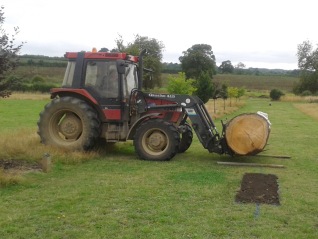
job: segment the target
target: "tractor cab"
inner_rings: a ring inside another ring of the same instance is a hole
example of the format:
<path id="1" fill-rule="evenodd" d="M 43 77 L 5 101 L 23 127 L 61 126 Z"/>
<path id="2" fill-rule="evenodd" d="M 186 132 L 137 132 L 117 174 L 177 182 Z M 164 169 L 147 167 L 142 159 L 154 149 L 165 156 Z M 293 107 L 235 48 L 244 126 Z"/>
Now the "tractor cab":
<path id="1" fill-rule="evenodd" d="M 64 55 L 69 61 L 65 73 L 64 79 L 62 84 L 62 88 L 67 88 L 69 92 L 71 88 L 78 92 L 79 89 L 85 90 L 91 96 L 92 101 L 96 101 L 95 105 L 99 105 L 104 113 L 106 120 L 127 120 L 126 113 L 130 96 L 132 90 L 138 88 L 138 69 L 137 65 L 139 57 L 131 56 L 125 53 L 118 53 L 96 52 L 81 52 L 77 53 L 69 52 Z"/>
<path id="2" fill-rule="evenodd" d="M 95 53 L 66 53 L 65 56 L 69 61 L 65 73 L 62 87 L 82 88 L 92 92 L 94 96 L 97 96 L 102 99 L 119 98 L 123 97 L 124 98 L 128 97 L 132 89 L 138 87 L 138 80 L 136 59 L 124 53 L 111 53 L 97 52 Z M 76 77 L 80 74 L 81 77 Z"/>

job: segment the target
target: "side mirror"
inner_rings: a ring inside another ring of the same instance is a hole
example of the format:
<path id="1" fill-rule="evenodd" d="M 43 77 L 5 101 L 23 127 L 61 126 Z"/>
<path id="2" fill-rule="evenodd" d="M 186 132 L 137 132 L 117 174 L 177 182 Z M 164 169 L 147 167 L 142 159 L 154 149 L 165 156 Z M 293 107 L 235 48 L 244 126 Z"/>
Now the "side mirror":
<path id="1" fill-rule="evenodd" d="M 117 70 L 118 74 L 124 74 L 125 72 L 125 70 L 126 64 L 124 60 L 117 60 L 116 65 L 117 63 Z"/>

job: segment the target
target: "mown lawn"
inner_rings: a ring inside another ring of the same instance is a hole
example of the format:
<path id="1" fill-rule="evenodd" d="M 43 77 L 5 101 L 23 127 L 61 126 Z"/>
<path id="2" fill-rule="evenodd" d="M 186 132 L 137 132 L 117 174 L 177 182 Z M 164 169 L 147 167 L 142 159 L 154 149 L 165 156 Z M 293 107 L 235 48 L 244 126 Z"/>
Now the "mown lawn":
<path id="1" fill-rule="evenodd" d="M 278 159 L 260 156 L 235 158 L 208 153 L 196 140 L 186 153 L 178 155 L 169 162 L 148 162 L 137 159 L 131 142 L 118 145 L 110 150 L 88 155 L 89 159 L 81 163 L 69 164 L 63 162 L 51 152 L 54 163 L 53 171 L 48 174 L 37 172 L 27 174 L 22 182 L 17 185 L 0 188 L 0 234 L 2 238 L 318 238 L 318 161 L 317 157 L 318 131 L 318 120 L 304 114 L 288 102 L 272 102 L 270 106 L 268 100 L 260 99 L 249 99 L 244 107 L 234 114 L 227 116 L 228 120 L 240 113 L 262 111 L 268 113 L 273 127 L 265 155 L 289 155 L 292 159 Z M 244 173 L 253 173 L 276 174 L 279 184 L 280 206 L 247 204 L 237 204 L 234 199 Z M 8 113 L 1 111 L 4 101 L 0 101 L 0 123 L 6 127 L 14 126 L 36 131 L 35 125 L 38 115 L 45 102 L 31 101 L 25 108 L 34 107 L 29 111 L 25 109 L 25 125 L 14 112 Z M 219 166 L 216 161 L 254 162 L 285 165 L 287 168 L 241 167 Z M 34 141 L 35 147 L 44 147 Z M 221 131 L 220 122 L 216 121 L 217 126 Z M 2 127 L 1 132 L 7 134 Z"/>

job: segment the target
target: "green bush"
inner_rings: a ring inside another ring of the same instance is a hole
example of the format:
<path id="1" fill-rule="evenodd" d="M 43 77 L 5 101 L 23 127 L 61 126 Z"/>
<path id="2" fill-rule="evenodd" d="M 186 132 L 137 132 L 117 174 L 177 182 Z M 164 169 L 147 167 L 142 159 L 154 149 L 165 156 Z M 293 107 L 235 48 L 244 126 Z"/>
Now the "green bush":
<path id="1" fill-rule="evenodd" d="M 42 93 L 49 92 L 51 88 L 57 87 L 56 86 L 55 84 L 47 83 L 34 83 L 36 84 L 32 84 L 30 88 L 31 91 L 40 92 Z"/>
<path id="2" fill-rule="evenodd" d="M 308 96 L 313 95 L 311 91 L 310 90 L 306 90 L 302 92 L 301 95 L 302 96 Z"/>
<path id="3" fill-rule="evenodd" d="M 276 101 L 280 100 L 281 96 L 285 95 L 284 94 L 283 92 L 278 89 L 272 89 L 270 92 L 270 98 L 275 101 Z"/>
<path id="4" fill-rule="evenodd" d="M 33 84 L 38 83 L 43 83 L 46 81 L 40 76 L 35 76 L 31 79 L 33 80 L 31 81 Z"/>
<path id="5" fill-rule="evenodd" d="M 196 89 L 193 85 L 195 81 L 191 79 L 186 80 L 185 73 L 179 71 L 178 76 L 174 76 L 170 75 L 167 77 L 168 83 L 167 89 L 169 93 L 177 94 L 181 94 L 192 95 L 192 94 Z"/>

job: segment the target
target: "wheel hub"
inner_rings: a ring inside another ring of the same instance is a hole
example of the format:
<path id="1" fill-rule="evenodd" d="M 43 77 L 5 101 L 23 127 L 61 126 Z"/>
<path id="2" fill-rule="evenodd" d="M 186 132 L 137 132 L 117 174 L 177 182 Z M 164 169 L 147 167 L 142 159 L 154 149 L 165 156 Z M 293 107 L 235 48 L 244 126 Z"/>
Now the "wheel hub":
<path id="1" fill-rule="evenodd" d="M 150 136 L 148 140 L 148 143 L 150 147 L 156 150 L 160 150 L 164 148 L 166 146 L 167 142 L 166 138 L 162 133 L 158 132 L 153 132 Z"/>
<path id="2" fill-rule="evenodd" d="M 62 120 L 59 125 L 59 132 L 63 135 L 68 139 L 77 139 L 80 135 L 82 131 L 82 126 L 81 121 L 76 115 L 72 114 L 66 114 L 64 118 Z"/>

